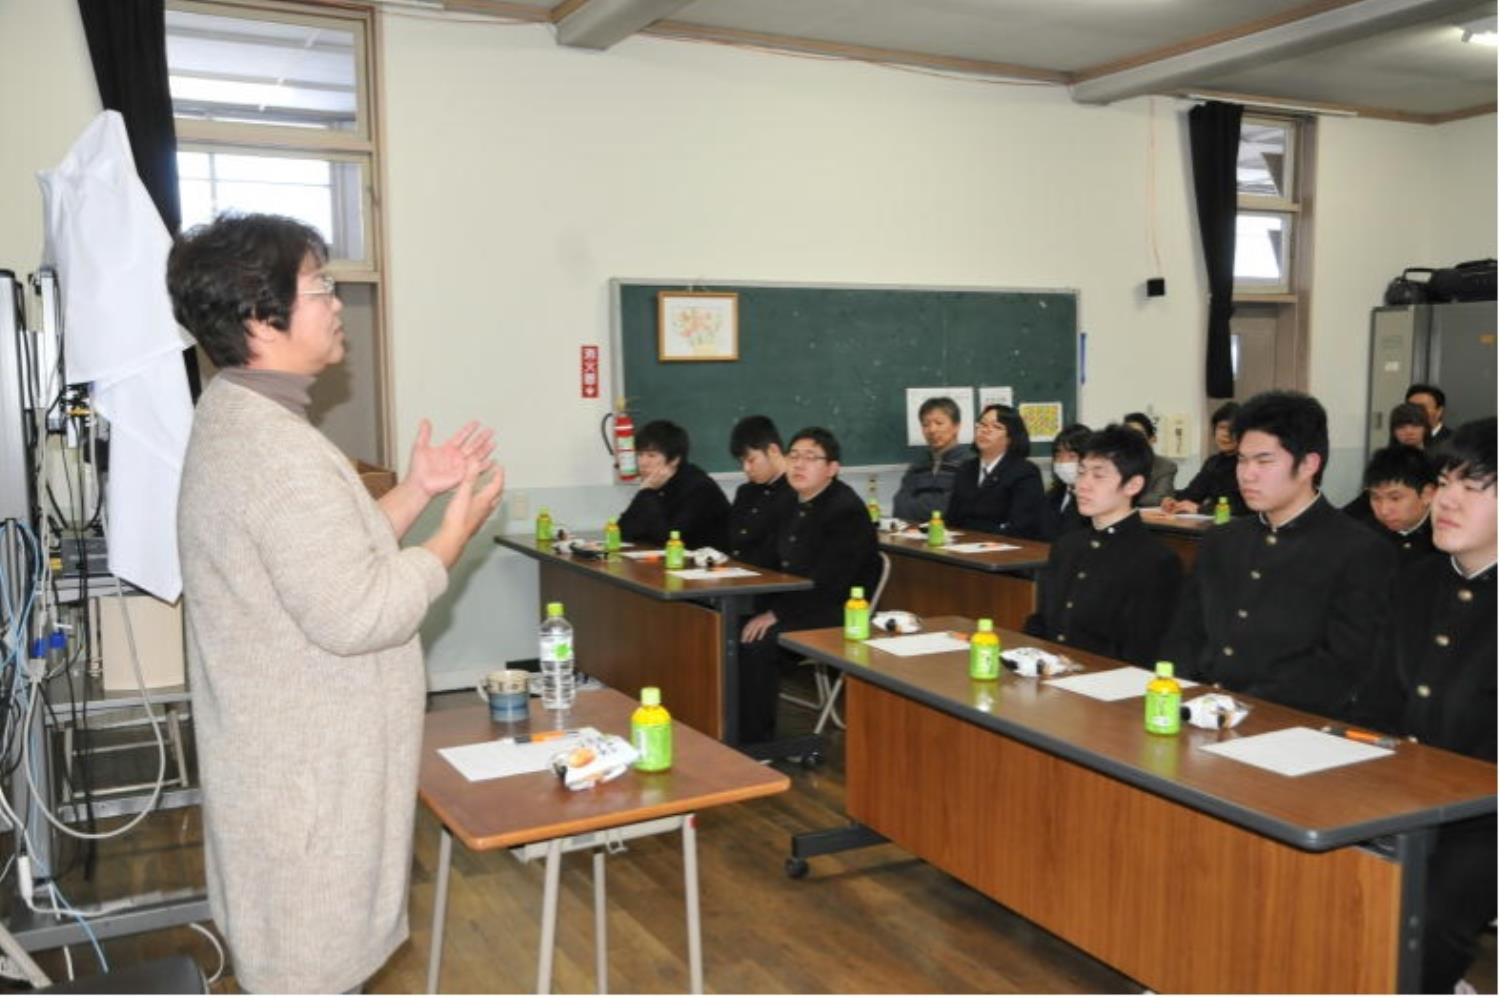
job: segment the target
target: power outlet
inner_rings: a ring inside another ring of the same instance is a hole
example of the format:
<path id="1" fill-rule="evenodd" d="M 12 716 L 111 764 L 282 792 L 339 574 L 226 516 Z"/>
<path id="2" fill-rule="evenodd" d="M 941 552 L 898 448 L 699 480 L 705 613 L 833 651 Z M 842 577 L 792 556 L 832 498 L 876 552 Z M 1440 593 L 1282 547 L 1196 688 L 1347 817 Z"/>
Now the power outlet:
<path id="1" fill-rule="evenodd" d="M 529 499 L 525 492 L 508 492 L 508 518 L 513 521 L 530 519 L 530 512 Z"/>
<path id="2" fill-rule="evenodd" d="M 1157 433 L 1157 451 L 1164 456 L 1181 459 L 1188 456 L 1190 443 L 1187 417 L 1183 414 L 1166 414 L 1159 421 Z"/>

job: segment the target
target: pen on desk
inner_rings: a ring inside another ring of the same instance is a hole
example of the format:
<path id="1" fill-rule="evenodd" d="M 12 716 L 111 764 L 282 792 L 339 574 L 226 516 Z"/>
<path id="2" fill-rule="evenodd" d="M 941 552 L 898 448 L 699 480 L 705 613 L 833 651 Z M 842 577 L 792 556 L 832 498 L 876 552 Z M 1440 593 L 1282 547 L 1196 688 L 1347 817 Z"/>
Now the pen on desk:
<path id="1" fill-rule="evenodd" d="M 501 739 L 515 744 L 540 743 L 579 733 L 573 729 L 564 729 L 562 730 L 553 730 L 513 736 Z"/>
<path id="2" fill-rule="evenodd" d="M 1340 726 L 1326 725 L 1320 729 L 1326 733 L 1352 740 L 1388 749 L 1395 749 L 1399 742 L 1395 738 L 1355 728 L 1351 728 Z"/>

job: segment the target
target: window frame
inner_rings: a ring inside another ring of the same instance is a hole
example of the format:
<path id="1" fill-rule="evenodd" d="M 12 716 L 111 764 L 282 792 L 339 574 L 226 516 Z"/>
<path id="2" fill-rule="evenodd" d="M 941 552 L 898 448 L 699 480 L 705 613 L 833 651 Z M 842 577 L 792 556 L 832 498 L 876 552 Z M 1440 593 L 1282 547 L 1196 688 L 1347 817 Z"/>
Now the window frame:
<path id="1" fill-rule="evenodd" d="M 1241 129 L 1247 124 L 1282 128 L 1285 139 L 1285 146 L 1281 196 L 1237 193 L 1236 225 L 1241 216 L 1247 214 L 1272 214 L 1286 216 L 1282 276 L 1280 280 L 1252 279 L 1235 275 L 1233 287 L 1236 297 L 1259 298 L 1293 295 L 1298 291 L 1298 250 L 1302 234 L 1302 160 L 1304 120 L 1300 117 L 1247 112 L 1242 118 Z"/>

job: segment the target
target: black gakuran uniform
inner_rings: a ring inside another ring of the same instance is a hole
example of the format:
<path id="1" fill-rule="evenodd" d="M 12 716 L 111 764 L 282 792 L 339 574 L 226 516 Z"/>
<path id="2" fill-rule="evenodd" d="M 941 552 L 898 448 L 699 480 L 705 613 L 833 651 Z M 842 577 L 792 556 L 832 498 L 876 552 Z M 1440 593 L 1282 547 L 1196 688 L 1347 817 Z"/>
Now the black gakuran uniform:
<path id="1" fill-rule="evenodd" d="M 722 550 L 728 545 L 729 503 L 719 485 L 695 464 L 683 463 L 672 477 L 659 489 L 640 489 L 618 521 L 623 541 L 665 544 L 671 530 L 678 530 L 686 548 L 709 546 Z"/>
<path id="2" fill-rule="evenodd" d="M 1387 613 L 1396 557 L 1390 546 L 1318 496 L 1305 511 L 1274 530 L 1259 516 L 1245 517 L 1211 529 L 1205 534 L 1161 655 L 1177 664 L 1179 675 L 1330 717 L 1347 717 L 1357 688 L 1367 677 L 1380 627 Z"/>
<path id="3" fill-rule="evenodd" d="M 1358 697 L 1356 719 L 1376 728 L 1415 739 L 1423 743 L 1492 762 L 1496 760 L 1497 591 L 1495 565 L 1467 578 L 1448 555 L 1438 552 L 1404 568 L 1398 577 L 1393 609 L 1378 650 L 1376 670 Z M 1449 992 L 1474 960 L 1478 936 L 1496 915 L 1497 823 L 1494 815 L 1441 825 L 1428 866 L 1423 951 L 1422 993 Z"/>
<path id="4" fill-rule="evenodd" d="M 1247 515 L 1249 511 L 1240 492 L 1236 472 L 1238 455 L 1219 452 L 1207 458 L 1198 472 L 1187 486 L 1174 492 L 1173 498 L 1192 501 L 1201 505 L 1206 501 L 1210 503 L 1209 508 L 1201 510 L 1210 513 L 1219 497 L 1228 497 L 1232 515 L 1237 517 Z"/>
<path id="5" fill-rule="evenodd" d="M 780 664 L 785 654 L 777 643 L 779 633 L 840 625 L 844 606 L 854 585 L 864 586 L 867 597 L 873 596 L 880 570 L 876 530 L 863 501 L 850 487 L 836 479 L 809 501 L 797 501 L 781 519 L 776 536 L 777 570 L 812 579 L 816 585 L 810 590 L 777 593 L 762 598 L 757 609 L 774 611 L 778 622 L 758 641 L 740 645 L 740 734 L 746 743 L 769 740 L 774 731 Z"/>
<path id="6" fill-rule="evenodd" d="M 1038 609 L 1023 624 L 1027 634 L 1147 666 L 1155 662 L 1158 646 L 1176 607 L 1182 573 L 1180 559 L 1148 529 L 1134 510 L 1128 517 L 1100 531 L 1091 527 L 1074 531 L 1054 542 L 1038 583 Z"/>
<path id="7" fill-rule="evenodd" d="M 1036 465 L 1024 458 L 1005 456 L 988 472 L 982 472 L 980 458 L 975 457 L 962 464 L 957 470 L 945 520 L 953 527 L 1041 540 L 1046 534 L 1047 513 L 1041 475 Z"/>
<path id="8" fill-rule="evenodd" d="M 779 559 L 776 550 L 776 535 L 780 520 L 795 504 L 795 493 L 783 474 L 769 484 L 742 483 L 737 490 L 729 512 L 729 554 L 733 559 L 767 568 L 777 568 Z"/>

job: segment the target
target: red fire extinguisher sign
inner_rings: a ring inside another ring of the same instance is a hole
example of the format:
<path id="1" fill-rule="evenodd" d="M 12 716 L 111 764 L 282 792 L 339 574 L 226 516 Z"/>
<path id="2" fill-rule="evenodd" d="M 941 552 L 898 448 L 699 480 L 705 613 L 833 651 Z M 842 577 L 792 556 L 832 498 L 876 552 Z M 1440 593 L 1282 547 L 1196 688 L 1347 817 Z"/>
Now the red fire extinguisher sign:
<path id="1" fill-rule="evenodd" d="M 581 397 L 587 399 L 597 398 L 599 394 L 599 347 L 595 345 L 582 345 L 581 350 Z"/>

